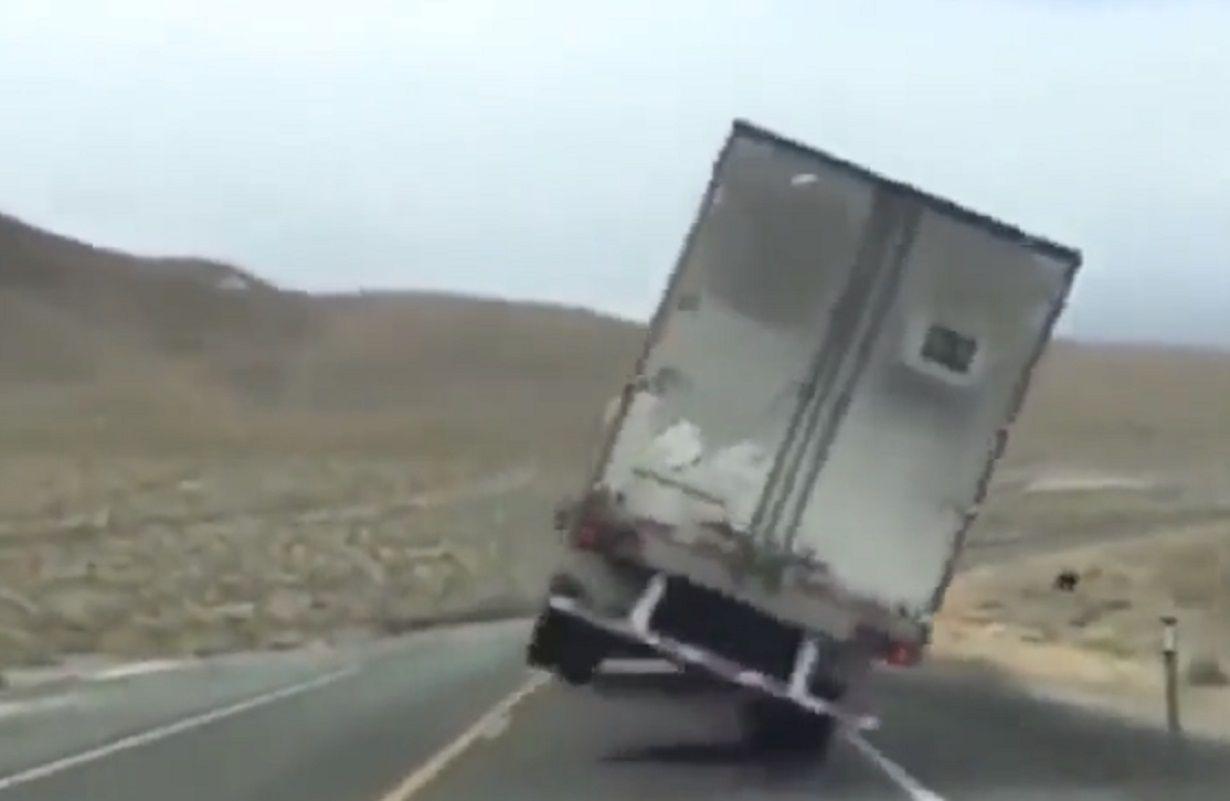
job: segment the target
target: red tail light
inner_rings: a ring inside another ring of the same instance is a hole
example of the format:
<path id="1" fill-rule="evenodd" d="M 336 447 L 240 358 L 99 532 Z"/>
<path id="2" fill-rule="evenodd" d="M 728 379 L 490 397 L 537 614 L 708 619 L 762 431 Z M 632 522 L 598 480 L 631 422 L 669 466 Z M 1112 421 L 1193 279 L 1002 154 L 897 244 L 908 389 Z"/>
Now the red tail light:
<path id="1" fill-rule="evenodd" d="M 613 556 L 628 555 L 640 549 L 640 535 L 635 529 L 606 526 L 594 521 L 581 521 L 573 531 L 571 540 L 573 547 L 584 550 L 607 553 Z"/>
<path id="2" fill-rule="evenodd" d="M 896 667 L 908 667 L 917 664 L 921 659 L 921 647 L 913 643 L 896 642 L 890 644 L 884 654 L 884 661 L 889 665 Z"/>
<path id="3" fill-rule="evenodd" d="M 601 550 L 603 546 L 603 529 L 593 522 L 586 521 L 579 524 L 574 531 L 572 539 L 574 547 L 585 550 Z"/>

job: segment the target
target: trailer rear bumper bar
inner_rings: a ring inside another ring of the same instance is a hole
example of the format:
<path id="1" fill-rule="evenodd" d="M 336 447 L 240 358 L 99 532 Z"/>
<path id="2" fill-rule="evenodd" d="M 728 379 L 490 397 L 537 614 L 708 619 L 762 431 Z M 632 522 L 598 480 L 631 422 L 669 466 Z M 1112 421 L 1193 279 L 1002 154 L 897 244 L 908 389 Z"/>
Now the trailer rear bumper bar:
<path id="1" fill-rule="evenodd" d="M 876 729 L 880 721 L 873 715 L 856 712 L 840 704 L 813 694 L 809 688 L 811 677 L 817 665 L 819 651 L 815 639 L 803 637 L 795 655 L 793 668 L 787 682 L 765 672 L 750 669 L 706 648 L 679 640 L 652 629 L 653 613 L 665 595 L 667 584 L 666 575 L 659 573 L 652 577 L 626 617 L 610 618 L 591 611 L 575 598 L 554 594 L 549 597 L 548 604 L 555 611 L 581 620 L 589 625 L 619 637 L 643 643 L 669 659 L 698 667 L 726 681 L 794 704 L 814 714 L 830 716 L 847 726 L 860 730 Z"/>

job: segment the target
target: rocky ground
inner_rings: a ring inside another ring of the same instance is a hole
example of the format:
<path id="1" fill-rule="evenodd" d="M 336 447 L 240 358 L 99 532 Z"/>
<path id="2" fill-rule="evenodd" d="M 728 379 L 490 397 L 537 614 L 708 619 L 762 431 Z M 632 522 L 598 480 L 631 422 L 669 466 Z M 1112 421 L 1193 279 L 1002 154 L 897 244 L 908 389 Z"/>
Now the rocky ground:
<path id="1" fill-rule="evenodd" d="M 1088 700 L 1139 717 L 1161 721 L 1163 674 L 1161 666 L 1162 616 L 1176 618 L 1179 632 L 1179 667 L 1183 704 L 1195 730 L 1230 737 L 1230 522 L 1224 519 L 1161 530 L 1131 539 L 1084 546 L 972 568 L 957 577 L 935 627 L 935 657 L 978 662 L 1023 680 L 1028 686 L 1077 700 Z"/>
<path id="2" fill-rule="evenodd" d="M 101 653 L 133 658 L 163 654 L 194 655 L 248 648 L 291 648 L 306 642 L 400 631 L 448 616 L 506 614 L 528 608 L 550 563 L 549 488 L 531 465 L 443 475 L 402 462 L 346 458 L 262 459 L 110 458 L 95 463 L 52 456 L 0 461 L 5 515 L 0 520 L 0 666 L 46 664 L 76 653 Z"/>

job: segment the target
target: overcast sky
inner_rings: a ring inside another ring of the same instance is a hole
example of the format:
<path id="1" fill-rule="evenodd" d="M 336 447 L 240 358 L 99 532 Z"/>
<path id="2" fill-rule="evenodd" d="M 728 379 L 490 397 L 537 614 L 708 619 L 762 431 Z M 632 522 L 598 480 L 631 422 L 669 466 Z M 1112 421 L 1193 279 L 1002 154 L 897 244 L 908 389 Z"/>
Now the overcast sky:
<path id="1" fill-rule="evenodd" d="M 734 117 L 744 117 L 1083 250 L 1087 261 L 1063 328 L 1081 337 L 1230 342 L 1230 3 L 1033 1 L 827 3 L 630 0 L 611 4 L 381 0 L 169 3 L 162 0 L 3 0 L 0 11 L 0 210 L 78 238 L 144 253 L 206 255 L 235 262 L 283 285 L 310 289 L 437 288 L 588 305 L 636 318 L 648 316 L 700 197 L 712 160 Z"/>

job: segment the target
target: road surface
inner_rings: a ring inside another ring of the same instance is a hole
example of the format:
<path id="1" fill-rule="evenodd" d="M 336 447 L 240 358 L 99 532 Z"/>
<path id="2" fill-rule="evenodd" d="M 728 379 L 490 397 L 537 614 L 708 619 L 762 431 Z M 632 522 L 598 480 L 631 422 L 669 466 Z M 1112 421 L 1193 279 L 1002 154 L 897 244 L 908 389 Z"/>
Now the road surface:
<path id="1" fill-rule="evenodd" d="M 520 664 L 525 625 L 513 623 L 440 630 L 341 653 L 305 653 L 240 657 L 94 682 L 52 695 L 0 700 L 0 801 L 123 800 L 434 801 L 487 798 L 514 801 L 661 799 L 791 799 L 1029 801 L 1045 799 L 1225 801 L 1230 783 L 1230 748 L 1195 742 L 1176 748 L 1162 735 L 1090 713 L 1030 699 L 984 675 L 933 666 L 877 678 L 876 696 L 884 725 L 863 744 L 841 740 L 826 763 L 773 759 L 745 751 L 738 739 L 732 699 L 722 692 L 691 690 L 663 675 L 612 675 L 594 692 L 571 690 L 526 673 Z"/>

